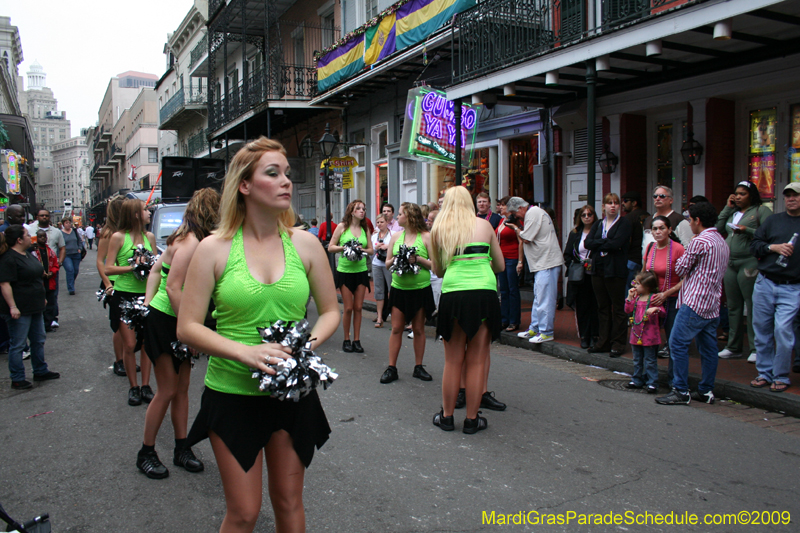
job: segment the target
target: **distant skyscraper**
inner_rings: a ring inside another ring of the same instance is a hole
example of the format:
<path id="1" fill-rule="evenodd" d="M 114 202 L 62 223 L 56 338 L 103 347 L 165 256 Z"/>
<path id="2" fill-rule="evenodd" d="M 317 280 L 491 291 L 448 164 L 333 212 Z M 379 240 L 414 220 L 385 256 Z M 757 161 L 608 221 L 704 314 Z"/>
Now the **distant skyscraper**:
<path id="1" fill-rule="evenodd" d="M 34 61 L 27 73 L 27 88 L 20 93 L 19 98 L 22 112 L 29 120 L 34 147 L 37 187 L 41 188 L 53 184 L 53 158 L 51 152 L 55 144 L 62 143 L 71 137 L 71 127 L 65 111 L 58 112 L 58 102 L 51 89 L 47 87 L 46 73 L 38 61 Z"/>

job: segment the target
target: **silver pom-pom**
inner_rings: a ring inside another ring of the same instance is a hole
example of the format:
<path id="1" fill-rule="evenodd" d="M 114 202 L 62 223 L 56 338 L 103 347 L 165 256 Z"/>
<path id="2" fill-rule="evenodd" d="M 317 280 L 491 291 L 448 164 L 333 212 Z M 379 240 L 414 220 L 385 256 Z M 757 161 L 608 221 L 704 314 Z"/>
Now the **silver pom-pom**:
<path id="1" fill-rule="evenodd" d="M 257 370 L 253 372 L 252 377 L 258 380 L 260 390 L 269 392 L 271 396 L 281 400 L 290 400 L 297 401 L 308 394 L 321 384 L 325 390 L 339 376 L 325 364 L 310 348 L 310 325 L 306 319 L 293 323 L 279 320 L 266 328 L 257 328 L 264 343 L 276 343 L 292 349 L 292 357 L 288 359 L 282 359 L 277 363 L 271 366 L 277 373 L 273 375 Z"/>
<path id="2" fill-rule="evenodd" d="M 143 329 L 145 325 L 145 320 L 149 312 L 149 307 L 144 305 L 145 296 L 140 296 L 133 300 L 122 300 L 120 304 L 120 317 L 121 321 L 133 329 Z"/>
<path id="3" fill-rule="evenodd" d="M 102 302 L 104 309 L 111 302 L 111 298 L 113 294 L 113 288 L 110 293 L 103 289 L 99 289 L 96 293 L 97 298 L 99 302 Z"/>
<path id="4" fill-rule="evenodd" d="M 186 360 L 190 360 L 192 368 L 194 368 L 195 360 L 199 359 L 202 353 L 198 352 L 192 352 L 188 345 L 187 345 L 177 340 L 171 343 L 172 352 L 176 359 L 182 362 Z M 209 355 L 205 354 L 207 358 Z"/>
<path id="5" fill-rule="evenodd" d="M 133 268 L 133 273 L 135 278 L 140 281 L 146 280 L 154 264 L 156 263 L 158 256 L 153 254 L 141 244 L 138 244 L 134 250 L 133 256 L 127 261 Z"/>
<path id="6" fill-rule="evenodd" d="M 400 276 L 407 274 L 411 274 L 415 275 L 419 273 L 420 267 L 418 263 L 411 263 L 410 259 L 416 256 L 417 247 L 412 246 L 410 247 L 402 243 L 399 247 L 398 252 L 394 257 L 392 265 L 389 267 L 389 271 Z"/>
<path id="7" fill-rule="evenodd" d="M 365 255 L 360 243 L 357 239 L 353 239 L 342 244 L 344 249 L 343 254 L 346 259 L 350 261 L 360 261 Z"/>

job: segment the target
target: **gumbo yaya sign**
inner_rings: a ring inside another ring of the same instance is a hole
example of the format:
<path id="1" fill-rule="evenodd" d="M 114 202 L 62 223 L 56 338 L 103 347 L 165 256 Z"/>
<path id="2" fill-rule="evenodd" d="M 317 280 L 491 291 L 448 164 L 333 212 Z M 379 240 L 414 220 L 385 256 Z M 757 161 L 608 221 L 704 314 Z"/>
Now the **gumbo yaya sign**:
<path id="1" fill-rule="evenodd" d="M 457 131 L 454 113 L 454 102 L 447 100 L 445 93 L 425 87 L 409 90 L 401 145 L 403 150 L 402 156 L 414 159 L 443 164 L 456 164 L 456 135 L 461 135 L 462 155 L 462 163 L 467 164 L 471 158 L 472 146 L 477 128 L 477 111 L 470 105 L 462 104 L 461 131 Z"/>

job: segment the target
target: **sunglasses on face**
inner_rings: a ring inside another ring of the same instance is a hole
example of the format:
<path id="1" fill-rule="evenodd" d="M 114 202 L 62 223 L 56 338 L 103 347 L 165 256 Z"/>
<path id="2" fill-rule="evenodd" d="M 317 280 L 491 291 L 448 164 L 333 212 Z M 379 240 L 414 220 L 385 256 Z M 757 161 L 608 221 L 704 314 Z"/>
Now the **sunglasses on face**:
<path id="1" fill-rule="evenodd" d="M 584 213 L 580 215 L 582 216 L 580 217 L 585 218 L 593 218 L 591 217 L 595 216 L 590 213 Z"/>
<path id="2" fill-rule="evenodd" d="M 653 199 L 664 199 L 669 197 L 668 195 L 664 194 L 654 194 L 653 197 Z"/>

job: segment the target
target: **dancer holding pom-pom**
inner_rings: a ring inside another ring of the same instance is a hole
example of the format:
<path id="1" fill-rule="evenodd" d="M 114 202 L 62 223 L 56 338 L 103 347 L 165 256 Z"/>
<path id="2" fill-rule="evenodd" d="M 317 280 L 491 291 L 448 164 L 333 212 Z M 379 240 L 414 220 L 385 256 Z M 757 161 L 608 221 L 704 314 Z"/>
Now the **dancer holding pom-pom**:
<path id="1" fill-rule="evenodd" d="M 316 390 L 296 402 L 278 400 L 259 390 L 259 381 L 253 378 L 254 369 L 275 375 L 275 364 L 290 357 L 290 348 L 274 343 L 263 343 L 258 328 L 268 327 L 279 320 L 296 322 L 304 318 L 309 291 L 313 296 L 320 316 L 310 334 L 310 349 L 315 349 L 336 331 L 340 316 L 333 279 L 326 254 L 316 237 L 308 232 L 290 230 L 296 218 L 292 210 L 292 183 L 285 148 L 276 141 L 262 137 L 246 145 L 234 157 L 227 172 L 221 201 L 219 230 L 199 244 L 189 267 L 178 317 L 178 339 L 210 357 L 200 411 L 189 433 L 187 446 L 209 437 L 221 475 L 227 510 L 220 532 L 254 530 L 262 502 L 262 472 L 265 458 L 277 532 L 305 531 L 305 517 L 302 497 L 305 469 L 310 464 L 315 449 L 326 443 L 330 430 Z M 217 332 L 204 327 L 206 312 L 212 295 L 216 306 Z"/>
<path id="2" fill-rule="evenodd" d="M 370 285 L 366 255 L 374 253 L 365 217 L 366 213 L 364 201 L 354 200 L 347 206 L 342 223 L 338 225 L 327 248 L 329 253 L 344 253 L 337 264 L 336 285 L 341 291 L 344 309 L 343 318 L 343 328 L 344 332 L 343 351 L 361 353 L 365 352 L 360 342 L 360 333 L 364 296 Z M 350 341 L 350 329 L 351 319 L 353 328 L 353 342 Z M 359 247 L 364 254 L 355 253 Z"/>

